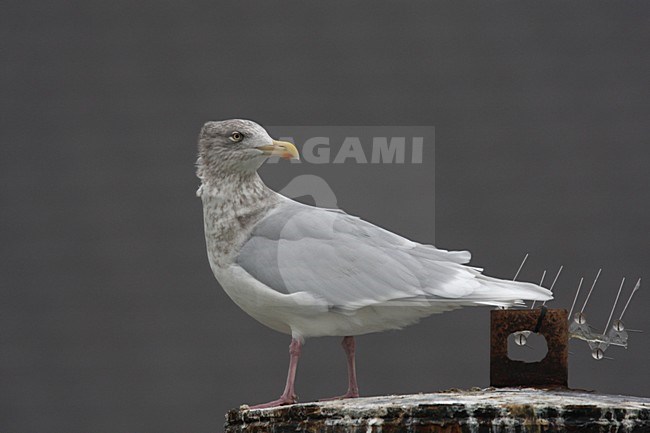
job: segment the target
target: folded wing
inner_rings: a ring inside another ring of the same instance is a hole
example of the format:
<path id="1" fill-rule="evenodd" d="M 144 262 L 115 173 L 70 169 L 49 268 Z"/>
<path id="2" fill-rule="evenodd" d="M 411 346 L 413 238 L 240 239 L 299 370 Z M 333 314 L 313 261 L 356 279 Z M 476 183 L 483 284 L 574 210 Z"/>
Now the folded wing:
<path id="1" fill-rule="evenodd" d="M 463 265 L 472 257 L 468 251 L 448 251 L 416 243 L 341 211 L 313 207 L 287 200 L 258 223 L 249 239 L 240 250 L 237 263 L 256 279 L 278 292 L 290 294 L 305 292 L 325 302 L 332 308 L 343 310 L 356 310 L 364 307 L 416 302 L 448 304 L 451 308 L 474 304 L 509 305 L 524 299 L 546 300 L 551 298 L 549 291 L 533 284 L 500 280 L 482 275 L 480 269 Z"/>

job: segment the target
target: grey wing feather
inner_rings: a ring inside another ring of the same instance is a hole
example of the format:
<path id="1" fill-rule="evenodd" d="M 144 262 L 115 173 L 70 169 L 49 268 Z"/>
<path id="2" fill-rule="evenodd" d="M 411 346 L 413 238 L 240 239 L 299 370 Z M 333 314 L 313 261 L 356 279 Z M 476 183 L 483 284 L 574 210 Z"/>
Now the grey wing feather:
<path id="1" fill-rule="evenodd" d="M 492 299 L 499 300 L 505 296 L 509 299 L 522 299 L 510 293 L 485 293 L 484 286 L 486 281 L 479 269 L 461 265 L 470 261 L 469 251 L 451 252 L 416 243 L 344 212 L 313 207 L 287 200 L 261 220 L 239 252 L 237 263 L 255 278 L 275 290 L 285 293 L 305 292 L 324 300 L 330 306 L 341 309 L 353 309 L 399 301 L 430 299 L 449 302 L 460 300 L 469 303 L 483 303 Z"/>

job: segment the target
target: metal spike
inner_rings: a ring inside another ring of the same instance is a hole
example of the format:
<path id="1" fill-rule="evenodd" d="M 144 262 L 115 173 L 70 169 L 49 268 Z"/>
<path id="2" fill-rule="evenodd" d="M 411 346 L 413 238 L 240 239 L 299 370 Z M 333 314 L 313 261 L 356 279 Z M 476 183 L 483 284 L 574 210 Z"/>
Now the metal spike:
<path id="1" fill-rule="evenodd" d="M 544 270 L 540 281 L 539 286 L 542 286 L 545 276 L 547 271 L 545 270 Z M 533 309 L 535 305 L 536 301 L 534 300 L 531 306 L 531 309 Z"/>
<path id="2" fill-rule="evenodd" d="M 625 313 L 625 312 L 628 307 L 631 300 L 636 291 L 640 288 L 641 278 L 639 278 L 625 305 L 623 310 L 619 318 L 619 320 L 622 320 L 623 316 Z"/>
<path id="3" fill-rule="evenodd" d="M 590 297 L 598 279 L 601 273 L 602 269 L 603 268 L 600 268 L 596 276 L 589 292 L 580 312 L 582 313 L 584 310 Z"/>
<path id="4" fill-rule="evenodd" d="M 625 277 L 624 276 L 621 283 L 616 297 L 611 311 L 605 328 L 603 332 L 605 335 L 609 329 L 609 325 L 612 317 L 621 292 L 625 281 Z"/>
<path id="5" fill-rule="evenodd" d="M 574 308 L 583 283 L 584 277 L 581 277 L 576 293 L 576 294 L 569 313 L 568 316 L 568 320 L 571 321 L 572 313 Z"/>
<path id="6" fill-rule="evenodd" d="M 529 255 L 529 253 L 526 253 L 515 275 L 513 279 L 514 282 L 517 278 L 525 263 Z"/>
<path id="7" fill-rule="evenodd" d="M 563 269 L 563 265 L 561 265 L 551 286 L 549 289 L 552 293 L 555 284 L 557 281 L 560 274 Z M 546 301 L 544 301 L 542 305 L 545 305 L 546 303 Z"/>

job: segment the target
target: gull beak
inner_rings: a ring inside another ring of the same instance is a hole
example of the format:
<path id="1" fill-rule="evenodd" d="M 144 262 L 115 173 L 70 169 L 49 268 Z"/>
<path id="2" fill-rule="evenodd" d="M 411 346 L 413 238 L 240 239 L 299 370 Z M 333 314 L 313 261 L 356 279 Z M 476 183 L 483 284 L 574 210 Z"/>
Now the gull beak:
<path id="1" fill-rule="evenodd" d="M 299 154 L 297 149 L 294 144 L 288 142 L 273 140 L 271 145 L 259 146 L 255 148 L 262 151 L 265 156 L 278 156 L 284 159 L 292 159 L 299 160 Z"/>

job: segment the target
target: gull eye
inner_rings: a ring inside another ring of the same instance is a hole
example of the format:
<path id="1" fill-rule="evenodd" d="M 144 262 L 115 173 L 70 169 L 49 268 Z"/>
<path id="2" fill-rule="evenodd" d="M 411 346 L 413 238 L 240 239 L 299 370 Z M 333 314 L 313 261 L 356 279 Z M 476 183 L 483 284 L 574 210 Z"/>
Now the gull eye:
<path id="1" fill-rule="evenodd" d="M 235 131 L 229 137 L 231 141 L 236 142 L 240 142 L 242 139 L 243 141 L 244 136 L 243 134 L 237 131 Z"/>

